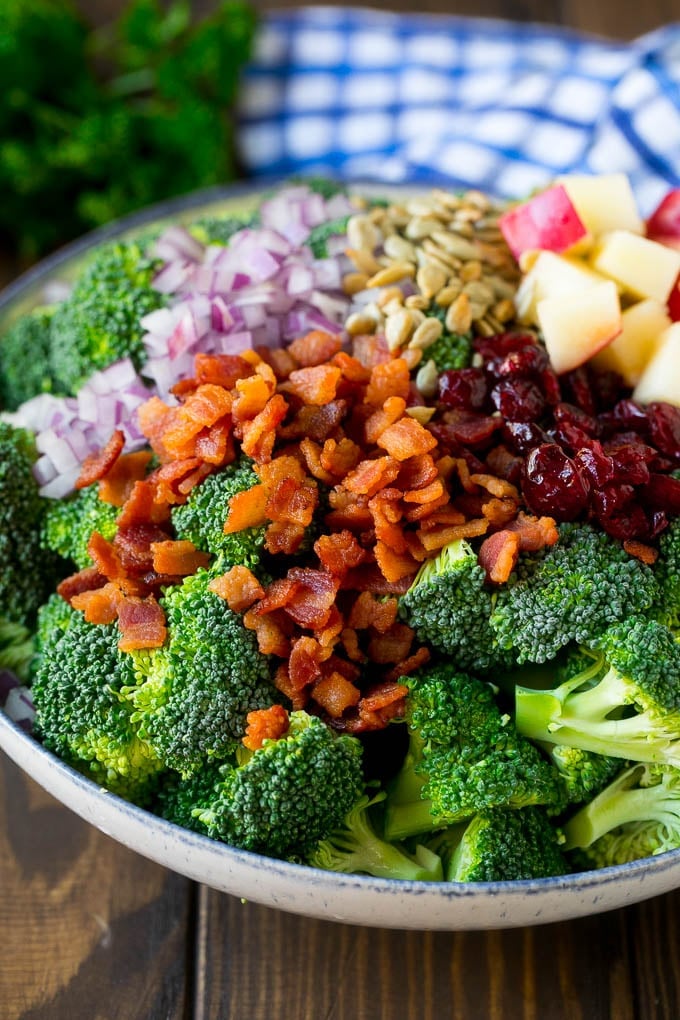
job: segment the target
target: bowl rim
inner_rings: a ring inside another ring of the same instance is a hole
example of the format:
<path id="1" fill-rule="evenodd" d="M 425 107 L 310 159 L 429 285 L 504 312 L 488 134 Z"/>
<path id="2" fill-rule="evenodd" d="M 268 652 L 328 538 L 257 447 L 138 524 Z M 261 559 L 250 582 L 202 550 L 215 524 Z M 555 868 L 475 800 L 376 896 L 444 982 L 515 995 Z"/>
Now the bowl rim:
<path id="1" fill-rule="evenodd" d="M 678 869 L 680 865 L 680 848 L 619 865 L 546 878 L 479 883 L 428 882 L 332 872 L 243 850 L 179 826 L 110 792 L 66 763 L 44 747 L 36 738 L 11 720 L 0 707 L 0 747 L 24 771 L 70 809 L 118 841 L 153 860 L 158 858 L 78 811 L 77 807 L 65 801 L 23 763 L 26 756 L 40 763 L 50 772 L 87 799 L 104 795 L 120 819 L 126 816 L 142 824 L 152 821 L 154 828 L 173 843 L 179 842 L 184 848 L 243 865 L 249 869 L 256 868 L 291 882 L 330 883 L 338 890 L 372 891 L 382 896 L 391 895 L 397 890 L 406 897 L 419 896 L 425 892 L 451 900 L 469 899 L 482 900 L 491 895 L 505 894 L 530 897 L 552 892 L 568 897 L 599 890 L 626 880 L 642 882 L 648 878 Z M 216 186 L 159 202 L 120 218 L 65 245 L 20 275 L 0 292 L 0 315 L 59 269 L 100 244 L 152 223 L 222 201 L 261 195 L 272 187 L 281 186 L 280 179 L 263 179 Z M 427 189 L 429 183 L 420 181 L 411 184 L 380 184 L 375 181 L 342 180 L 350 188 L 402 192 Z M 557 920 L 618 907 L 619 902 L 572 913 L 562 911 Z M 635 895 L 628 902 L 634 902 L 664 890 L 657 889 Z M 381 921 L 366 920 L 357 923 L 396 927 Z M 453 931 L 467 926 L 453 923 L 439 926 Z M 186 875 L 187 871 L 161 860 L 164 865 Z M 285 905 L 288 910 L 305 913 L 309 911 Z M 510 919 L 494 927 L 506 927 L 514 924 Z M 276 907 L 268 898 L 259 901 Z M 675 886 L 680 888 L 680 868 Z M 542 923 L 553 918 L 541 917 Z"/>

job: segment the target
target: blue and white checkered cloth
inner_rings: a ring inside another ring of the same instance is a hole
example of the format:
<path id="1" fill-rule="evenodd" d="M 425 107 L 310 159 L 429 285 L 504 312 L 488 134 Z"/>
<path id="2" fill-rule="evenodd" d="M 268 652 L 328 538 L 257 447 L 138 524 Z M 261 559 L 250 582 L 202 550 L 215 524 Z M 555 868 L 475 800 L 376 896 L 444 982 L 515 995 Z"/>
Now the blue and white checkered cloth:
<path id="1" fill-rule="evenodd" d="M 261 28 L 254 58 L 246 73 L 240 115 L 240 141 L 244 164 L 250 174 L 283 177 L 298 173 L 390 181 L 443 182 L 478 187 L 505 197 L 521 196 L 564 172 L 625 172 L 630 176 L 643 211 L 649 211 L 669 186 L 680 186 L 680 22 L 624 45 L 556 28 L 483 19 L 388 13 L 362 9 L 315 7 L 270 14 Z"/>

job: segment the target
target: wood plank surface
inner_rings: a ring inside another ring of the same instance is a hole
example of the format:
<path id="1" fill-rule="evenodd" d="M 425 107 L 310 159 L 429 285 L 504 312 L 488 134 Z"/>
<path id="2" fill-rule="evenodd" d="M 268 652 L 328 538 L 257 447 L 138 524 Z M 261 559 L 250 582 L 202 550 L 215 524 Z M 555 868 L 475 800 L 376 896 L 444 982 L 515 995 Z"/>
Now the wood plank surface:
<path id="1" fill-rule="evenodd" d="M 488 933 L 395 932 L 347 926 L 288 915 L 198 887 L 128 851 L 60 806 L 0 754 L 0 1020 L 359 1020 L 679 1020 L 680 1011 L 680 891 L 610 914 L 556 925 Z M 616 38 L 631 38 L 679 17 L 677 0 L 653 0 L 635 5 L 605 0 L 461 0 L 455 5 L 439 0 L 420 0 L 417 10 L 554 22 Z M 89 12 L 118 9 L 120 0 L 79 0 Z M 411 0 L 373 0 L 372 6 L 384 9 L 416 9 Z M 290 0 L 270 0 L 267 7 L 288 6 Z"/>

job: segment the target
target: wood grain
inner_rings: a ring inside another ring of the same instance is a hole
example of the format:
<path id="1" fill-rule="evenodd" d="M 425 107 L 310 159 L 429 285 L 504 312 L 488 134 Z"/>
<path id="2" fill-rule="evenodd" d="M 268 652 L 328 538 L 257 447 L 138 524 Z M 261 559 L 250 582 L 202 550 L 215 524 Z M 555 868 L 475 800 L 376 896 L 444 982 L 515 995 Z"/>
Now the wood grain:
<path id="1" fill-rule="evenodd" d="M 186 1015 L 192 970 L 186 966 L 193 933 L 193 889 L 190 882 L 128 851 L 60 806 L 2 755 L 0 761 L 0 910 L 2 941 L 0 975 L 0 1018 L 6 1020 L 70 1020 L 80 1017 L 90 1020 L 178 1020 Z"/>

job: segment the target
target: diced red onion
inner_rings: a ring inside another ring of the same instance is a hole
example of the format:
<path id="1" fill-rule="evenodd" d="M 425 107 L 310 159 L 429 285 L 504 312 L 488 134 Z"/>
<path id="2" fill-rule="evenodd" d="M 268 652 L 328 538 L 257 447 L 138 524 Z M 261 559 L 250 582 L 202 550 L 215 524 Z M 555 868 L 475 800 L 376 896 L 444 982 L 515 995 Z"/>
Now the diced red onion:
<path id="1" fill-rule="evenodd" d="M 8 693 L 4 708 L 6 714 L 12 721 L 26 729 L 32 729 L 36 713 L 31 694 L 29 689 L 24 686 L 15 686 Z"/>

